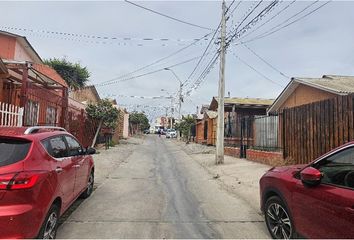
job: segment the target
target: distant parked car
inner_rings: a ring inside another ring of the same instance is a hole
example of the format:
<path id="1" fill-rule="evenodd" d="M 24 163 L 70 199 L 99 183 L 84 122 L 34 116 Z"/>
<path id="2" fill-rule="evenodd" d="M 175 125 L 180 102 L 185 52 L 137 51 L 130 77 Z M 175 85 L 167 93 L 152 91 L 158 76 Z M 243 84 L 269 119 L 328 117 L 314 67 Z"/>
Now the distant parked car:
<path id="1" fill-rule="evenodd" d="M 167 129 L 166 136 L 166 138 L 176 138 L 177 137 L 177 133 L 175 129 Z"/>
<path id="2" fill-rule="evenodd" d="M 322 238 L 334 238 L 338 239 L 349 238 L 354 239 L 354 141 L 340 147 L 320 157 L 311 163 L 306 165 L 301 165 L 271 168 L 260 180 L 261 198 L 261 208 L 264 214 L 267 227 L 270 233 L 273 238 L 292 238 L 297 237 L 313 239 Z"/>
<path id="3" fill-rule="evenodd" d="M 55 238 L 57 230 L 59 218 L 79 196 L 86 198 L 90 196 L 93 190 L 94 180 L 94 162 L 90 154 L 96 153 L 94 149 L 84 149 L 74 137 L 63 129 L 59 128 L 47 127 L 13 128 L 0 127 L 0 235 L 0 239 L 19 238 Z"/>
<path id="4" fill-rule="evenodd" d="M 142 132 L 145 134 L 150 134 L 150 130 L 148 129 L 147 129 Z"/>

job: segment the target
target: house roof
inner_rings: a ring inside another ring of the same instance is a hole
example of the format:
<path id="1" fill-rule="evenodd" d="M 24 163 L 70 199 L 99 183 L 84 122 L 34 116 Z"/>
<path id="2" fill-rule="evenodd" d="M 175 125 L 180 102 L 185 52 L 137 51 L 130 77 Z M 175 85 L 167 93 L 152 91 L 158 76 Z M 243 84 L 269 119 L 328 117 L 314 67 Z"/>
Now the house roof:
<path id="1" fill-rule="evenodd" d="M 235 105 L 236 107 L 245 108 L 262 108 L 270 106 L 273 103 L 274 99 L 251 98 L 242 98 L 235 97 L 231 98 L 224 98 L 224 104 L 225 106 L 230 105 Z M 217 109 L 218 100 L 217 97 L 213 97 L 212 101 L 210 105 L 209 109 L 213 110 Z"/>
<path id="2" fill-rule="evenodd" d="M 279 109 L 290 95 L 294 92 L 297 87 L 301 84 L 321 90 L 332 93 L 338 95 L 347 95 L 354 92 L 354 76 L 325 75 L 323 75 L 322 78 L 309 78 L 293 77 L 289 83 L 277 98 L 274 102 L 272 106 L 269 108 L 268 113 L 273 113 L 279 110 Z"/>
<path id="3" fill-rule="evenodd" d="M 32 65 L 32 69 L 44 75 L 53 80 L 57 83 L 64 87 L 68 88 L 68 84 L 66 82 L 54 69 L 47 65 L 42 64 L 38 64 L 34 63 Z"/>
<path id="4" fill-rule="evenodd" d="M 43 63 L 42 59 L 41 58 L 30 43 L 25 36 L 23 36 L 12 33 L 5 31 L 1 31 L 0 29 L 0 34 L 16 38 L 16 39 L 24 48 L 28 50 L 28 52 L 32 58 L 33 58 L 34 62 L 39 63 Z"/>

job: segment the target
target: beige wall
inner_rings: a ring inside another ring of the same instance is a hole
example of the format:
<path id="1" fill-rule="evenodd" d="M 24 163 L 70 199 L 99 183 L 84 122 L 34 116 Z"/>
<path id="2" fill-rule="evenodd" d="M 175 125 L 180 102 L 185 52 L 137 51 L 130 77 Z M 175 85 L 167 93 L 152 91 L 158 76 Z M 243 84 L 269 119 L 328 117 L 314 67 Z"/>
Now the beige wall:
<path id="1" fill-rule="evenodd" d="M 280 111 L 285 108 L 289 108 L 306 104 L 323 100 L 336 97 L 337 95 L 321 90 L 301 84 L 295 89 L 295 90 L 288 98 L 279 109 Z"/>
<path id="2" fill-rule="evenodd" d="M 84 102 L 85 101 L 89 104 L 97 103 L 98 101 L 97 97 L 96 96 L 90 88 L 84 88 L 82 89 L 70 92 L 69 95 L 72 98 L 80 102 Z"/>
<path id="3" fill-rule="evenodd" d="M 123 126 L 123 138 L 125 138 L 125 139 L 129 137 L 129 114 L 125 113 L 124 115 Z"/>
<path id="4" fill-rule="evenodd" d="M 30 55 L 29 55 L 24 47 L 20 44 L 18 43 L 20 42 L 16 41 L 15 48 L 15 52 L 14 59 L 18 61 L 25 61 L 34 62 L 34 58 L 33 60 Z"/>

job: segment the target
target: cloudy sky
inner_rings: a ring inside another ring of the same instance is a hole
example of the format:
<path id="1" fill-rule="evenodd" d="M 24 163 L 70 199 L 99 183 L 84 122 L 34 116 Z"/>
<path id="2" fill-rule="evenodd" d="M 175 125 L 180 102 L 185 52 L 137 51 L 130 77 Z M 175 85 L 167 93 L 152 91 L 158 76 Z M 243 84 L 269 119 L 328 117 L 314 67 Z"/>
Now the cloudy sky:
<path id="1" fill-rule="evenodd" d="M 182 92 L 190 90 L 209 62 L 217 48 L 217 44 L 212 42 L 210 49 L 192 77 L 188 79 L 213 34 L 196 43 L 192 44 L 194 40 L 212 32 L 219 24 L 221 15 L 221 1 L 140 1 L 135 3 L 162 13 L 202 27 L 202 28 L 181 23 L 153 13 L 123 1 L 96 2 L 92 1 L 31 2 L 1 1 L 0 29 L 26 36 L 43 59 L 54 57 L 66 57 L 69 61 L 79 62 L 91 72 L 90 84 L 96 84 L 101 97 L 114 96 L 118 102 L 132 109 L 145 110 L 152 118 L 165 112 L 163 108 L 170 105 L 170 99 L 129 98 L 124 96 L 156 96 L 174 94 L 178 91 L 179 83 L 170 71 L 158 70 L 195 58 L 189 62 L 171 68 L 182 81 L 187 81 Z M 325 74 L 354 75 L 354 27 L 354 2 L 333 1 L 304 18 L 291 24 L 290 23 L 324 4 L 324 1 L 280 1 L 276 6 L 241 36 L 229 45 L 226 60 L 226 91 L 235 97 L 276 98 L 290 79 L 283 76 L 319 77 Z M 210 103 L 212 96 L 217 95 L 217 87 L 219 72 L 219 66 L 217 61 L 214 66 L 198 87 L 184 101 L 182 113 L 194 113 L 197 105 Z M 254 11 L 243 23 L 239 30 L 271 2 L 267 1 L 262 2 L 244 1 L 240 3 L 236 1 L 231 7 L 228 15 L 227 32 L 231 31 L 258 5 Z M 180 53 L 127 76 L 123 76 L 171 54 L 191 44 Z M 290 25 L 263 38 L 253 39 L 272 29 L 276 30 L 287 24 Z M 247 43 L 252 52 L 239 42 L 253 40 Z M 264 63 L 254 53 L 261 57 L 269 64 Z M 140 77 L 135 77 L 151 72 L 156 72 Z M 115 78 L 107 85 L 101 84 Z M 232 2 L 228 0 L 227 7 Z"/>

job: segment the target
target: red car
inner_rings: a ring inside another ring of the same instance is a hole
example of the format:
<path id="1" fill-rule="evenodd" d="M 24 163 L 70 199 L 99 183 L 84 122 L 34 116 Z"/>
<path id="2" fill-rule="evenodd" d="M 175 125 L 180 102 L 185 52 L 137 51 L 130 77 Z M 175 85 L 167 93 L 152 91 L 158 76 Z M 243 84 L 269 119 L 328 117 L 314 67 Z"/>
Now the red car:
<path id="1" fill-rule="evenodd" d="M 270 233 L 273 238 L 292 238 L 296 237 L 309 238 L 319 238 L 323 239 L 332 238 L 340 239 L 345 238 L 354 238 L 354 141 L 340 147 L 324 155 L 307 165 L 303 165 L 280 167 L 276 167 L 269 170 L 260 180 L 261 208 L 264 214 L 267 227 Z"/>
<path id="2" fill-rule="evenodd" d="M 0 238 L 55 238 L 59 218 L 79 196 L 86 198 L 92 194 L 94 179 L 94 166 L 93 159 L 89 154 L 95 153 L 94 148 L 84 149 L 73 136 L 61 128 L 45 127 L 15 128 L 1 127 L 0 133 Z"/>

